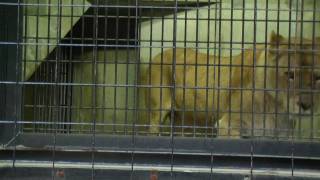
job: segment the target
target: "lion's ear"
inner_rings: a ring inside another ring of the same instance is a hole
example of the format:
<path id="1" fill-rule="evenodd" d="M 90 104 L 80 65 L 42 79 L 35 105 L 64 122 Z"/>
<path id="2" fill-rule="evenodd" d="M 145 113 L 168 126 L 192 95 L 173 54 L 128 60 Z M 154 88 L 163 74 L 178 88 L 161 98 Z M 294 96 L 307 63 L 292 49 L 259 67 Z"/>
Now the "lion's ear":
<path id="1" fill-rule="evenodd" d="M 278 34 L 277 34 L 273 31 L 272 31 L 270 36 L 269 43 L 269 53 L 272 54 L 279 53 L 280 46 L 284 44 L 285 43 L 285 39 L 282 35 Z"/>
<path id="2" fill-rule="evenodd" d="M 282 35 L 278 34 L 277 34 L 273 31 L 272 30 L 269 42 L 271 46 L 276 46 L 281 44 L 281 41 L 282 43 L 285 39 Z"/>

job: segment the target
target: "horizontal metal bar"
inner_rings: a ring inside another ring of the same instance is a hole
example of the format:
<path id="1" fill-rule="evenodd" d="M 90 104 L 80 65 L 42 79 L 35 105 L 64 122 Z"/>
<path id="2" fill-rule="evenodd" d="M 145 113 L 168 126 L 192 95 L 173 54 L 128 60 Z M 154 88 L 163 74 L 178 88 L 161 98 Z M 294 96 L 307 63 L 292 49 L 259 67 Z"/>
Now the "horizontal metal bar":
<path id="1" fill-rule="evenodd" d="M 12 168 L 23 171 L 25 169 L 34 170 L 35 174 L 43 169 L 68 171 L 74 170 L 78 172 L 94 169 L 105 172 L 106 176 L 112 172 L 121 171 L 119 175 L 134 172 L 144 172 L 148 174 L 154 170 L 160 173 L 189 173 L 189 175 L 200 174 L 212 177 L 232 175 L 238 178 L 250 175 L 251 171 L 251 163 L 255 164 L 252 172 L 254 177 L 266 177 L 266 179 L 274 177 L 316 178 L 320 176 L 320 143 L 312 142 L 270 140 L 264 139 L 227 139 L 174 137 L 173 142 L 171 137 L 127 136 L 95 135 L 95 147 L 92 146 L 92 137 L 91 135 L 53 134 L 24 133 L 17 137 L 13 143 L 3 146 L 0 150 L 0 172 L 5 171 L 9 177 Z M 294 170 L 292 175 L 292 162 L 294 162 Z M 251 153 L 251 144 L 255 153 Z M 94 153 L 94 160 L 91 158 Z"/>
<path id="2" fill-rule="evenodd" d="M 128 165 L 115 164 L 101 163 L 97 163 L 93 165 L 95 170 L 102 170 L 106 173 L 111 173 L 111 171 L 124 171 L 121 173 L 128 171 L 145 172 L 149 174 L 151 171 L 162 172 L 187 173 L 185 174 L 192 173 L 211 174 L 215 177 L 225 174 L 242 176 L 250 175 L 251 172 L 250 169 L 233 167 L 229 168 L 219 168 L 197 167 L 193 167 L 177 166 L 172 168 L 167 166 L 159 166 L 137 165 L 133 165 L 127 164 Z M 255 177 L 260 176 L 266 176 L 291 177 L 316 178 L 320 177 L 320 171 L 304 170 L 296 170 L 292 176 L 292 170 L 284 169 L 259 169 L 251 170 Z M 59 162 L 55 162 L 54 166 L 57 171 L 63 172 L 70 177 L 70 171 L 78 171 L 78 173 L 92 168 L 92 164 L 88 163 L 79 163 Z M 53 162 L 43 162 L 21 161 L 15 161 L 15 169 L 20 169 L 25 168 L 31 170 L 35 170 L 39 171 L 40 170 L 35 168 L 38 168 L 45 170 L 47 169 L 52 170 Z M 11 161 L 0 161 L 0 169 L 13 167 Z"/>
<path id="3" fill-rule="evenodd" d="M 173 85 L 163 85 L 133 84 L 115 84 L 89 83 L 77 83 L 55 82 L 44 82 L 16 81 L 0 81 L 0 84 L 13 85 L 17 86 L 18 85 L 35 85 L 66 86 L 78 86 L 82 87 L 86 86 L 97 87 L 107 87 L 128 88 L 161 88 L 163 89 L 168 88 L 172 89 L 173 88 L 180 89 L 201 90 L 207 90 L 205 89 L 212 90 L 223 90 L 227 91 L 234 90 L 251 91 L 252 90 L 264 92 L 270 91 L 271 92 L 286 92 L 291 91 L 319 93 L 319 89 L 308 89 L 304 88 L 299 89 L 299 88 L 294 89 L 284 88 L 256 88 L 226 87 L 217 87 L 219 86 L 213 87 L 209 87 L 201 86 L 195 87 L 195 86 Z"/>
<path id="4" fill-rule="evenodd" d="M 102 170 L 98 168 L 94 170 L 94 179 L 97 180 L 113 179 L 117 176 L 117 180 L 140 179 L 150 179 L 150 176 L 156 174 L 157 179 L 171 179 L 172 176 L 176 180 L 183 180 L 206 179 L 218 179 L 237 180 L 241 179 L 248 180 L 250 176 L 246 174 L 238 174 L 237 172 L 223 173 L 218 168 L 217 172 L 213 171 L 212 173 L 198 173 L 185 171 L 183 172 L 179 172 L 175 171 L 171 172 L 158 172 L 153 169 L 152 171 L 142 170 L 136 170 L 132 171 L 124 170 Z M 2 178 L 7 179 L 15 180 L 16 179 L 26 179 L 24 178 L 35 180 L 51 180 L 53 175 L 55 180 L 56 179 L 81 180 L 92 179 L 92 169 L 66 168 L 60 168 L 58 163 L 57 169 L 47 168 L 28 168 L 24 167 L 10 168 L 1 168 L 0 171 Z M 307 176 L 299 177 L 298 175 L 288 176 L 281 176 L 281 173 L 277 176 L 272 175 L 269 171 L 269 174 L 265 175 L 260 175 L 256 173 L 252 176 L 256 179 L 263 180 L 277 179 L 278 180 L 289 180 L 292 176 L 296 180 L 315 180 L 319 177 L 305 177 Z"/>
<path id="5" fill-rule="evenodd" d="M 137 136 L 95 135 L 95 147 L 92 148 L 92 135 L 70 134 L 58 134 L 55 136 L 52 134 L 30 133 L 21 133 L 16 139 L 16 141 L 0 149 L 5 150 L 10 150 L 14 149 L 19 150 L 30 150 L 51 151 L 53 147 L 58 151 L 64 151 L 87 152 L 93 151 L 98 152 L 130 152 L 150 154 L 170 154 L 191 155 L 189 154 L 200 155 L 233 156 L 238 157 L 249 157 L 280 158 L 309 159 L 320 160 L 320 143 L 318 142 L 296 141 L 272 139 L 233 139 L 211 138 L 200 138 L 178 137 L 174 137 L 172 142 L 171 137 L 143 136 Z M 251 152 L 251 145 L 253 145 L 253 156 Z M 55 137 L 55 145 L 53 140 Z"/>
<path id="6" fill-rule="evenodd" d="M 157 3 L 154 0 L 153 3 L 155 5 L 148 5 L 138 4 L 138 6 L 131 4 L 122 5 L 122 4 L 117 5 L 117 4 L 106 5 L 102 4 L 97 5 L 91 4 L 75 4 L 77 3 L 71 4 L 57 4 L 51 3 L 53 4 L 45 3 L 18 3 L 4 2 L 0 2 L 0 5 L 13 6 L 18 6 L 23 7 L 21 6 L 30 7 L 57 7 L 66 8 L 70 7 L 77 8 L 84 8 L 88 7 L 95 8 L 115 8 L 136 9 L 136 8 L 143 9 L 167 9 L 171 10 L 175 9 L 182 10 L 198 10 L 202 9 L 206 10 L 210 9 L 229 10 L 235 10 L 256 11 L 264 11 L 267 9 L 265 8 L 239 7 L 235 7 L 231 8 L 218 6 L 214 5 L 220 3 L 220 1 L 204 2 L 187 2 L 189 1 L 178 2 L 178 6 L 175 6 L 174 2 L 170 4 L 166 4 L 162 1 Z M 270 12 L 285 12 L 296 11 L 296 9 L 282 8 L 268 8 L 267 10 Z M 308 12 L 319 12 L 319 10 L 310 9 L 304 8 L 303 11 Z"/>

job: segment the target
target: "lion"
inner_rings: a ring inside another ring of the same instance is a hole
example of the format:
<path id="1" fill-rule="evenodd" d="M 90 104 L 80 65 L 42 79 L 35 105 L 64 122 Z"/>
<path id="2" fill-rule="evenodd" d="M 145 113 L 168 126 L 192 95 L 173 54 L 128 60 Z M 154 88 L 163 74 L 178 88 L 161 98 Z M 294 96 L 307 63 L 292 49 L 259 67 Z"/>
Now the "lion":
<path id="1" fill-rule="evenodd" d="M 239 55 L 231 57 L 222 57 L 205 54 L 192 49 L 169 49 L 157 55 L 150 63 L 148 70 L 144 74 L 144 81 L 149 87 L 145 94 L 146 105 L 150 112 L 150 122 L 149 133 L 160 134 L 160 128 L 171 116 L 170 127 L 174 127 L 178 124 L 193 130 L 197 127 L 204 127 L 217 129 L 218 136 L 222 137 L 226 136 L 238 138 L 248 136 L 286 136 L 290 135 L 298 118 L 302 116 L 311 115 L 318 105 L 319 96 L 316 92 L 320 87 L 319 55 L 319 45 L 311 40 L 292 37 L 288 39 L 272 31 L 268 44 L 256 45 L 252 48 L 245 50 Z"/>

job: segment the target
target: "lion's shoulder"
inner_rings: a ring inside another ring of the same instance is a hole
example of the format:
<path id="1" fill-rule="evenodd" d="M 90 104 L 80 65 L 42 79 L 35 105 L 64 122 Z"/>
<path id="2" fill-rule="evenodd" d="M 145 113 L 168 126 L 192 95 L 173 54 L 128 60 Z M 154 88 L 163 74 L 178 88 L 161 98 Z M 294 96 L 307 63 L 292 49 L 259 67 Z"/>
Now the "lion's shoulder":
<path id="1" fill-rule="evenodd" d="M 234 69 L 232 74 L 231 81 L 231 86 L 234 87 L 245 87 L 252 86 L 253 80 L 253 75 L 255 66 L 262 56 L 263 50 L 259 48 L 256 48 L 256 50 L 250 49 L 245 50 L 240 54 L 234 57 L 233 66 L 232 68 Z M 255 77 L 256 78 L 260 78 L 256 76 L 263 76 L 263 74 L 259 74 L 255 73 Z"/>

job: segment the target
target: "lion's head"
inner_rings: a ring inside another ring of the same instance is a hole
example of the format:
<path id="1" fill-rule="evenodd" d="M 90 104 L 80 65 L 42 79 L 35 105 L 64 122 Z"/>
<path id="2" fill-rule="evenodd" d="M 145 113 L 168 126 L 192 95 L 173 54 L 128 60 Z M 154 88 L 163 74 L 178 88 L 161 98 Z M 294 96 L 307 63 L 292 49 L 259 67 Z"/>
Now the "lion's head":
<path id="1" fill-rule="evenodd" d="M 264 73 L 264 79 L 260 80 L 261 82 L 265 82 L 265 91 L 274 101 L 270 107 L 275 109 L 268 112 L 278 113 L 278 119 L 282 117 L 292 120 L 296 120 L 299 118 L 315 114 L 318 108 L 320 99 L 318 91 L 320 90 L 320 54 L 319 42 L 320 38 L 315 38 L 314 41 L 300 38 L 292 38 L 288 39 L 276 34 L 272 32 L 268 48 L 269 49 L 265 51 L 267 55 L 262 57 L 265 65 L 264 70 L 260 70 L 259 73 Z M 281 118 L 278 122 L 278 126 L 280 129 L 282 125 L 288 127 Z"/>

